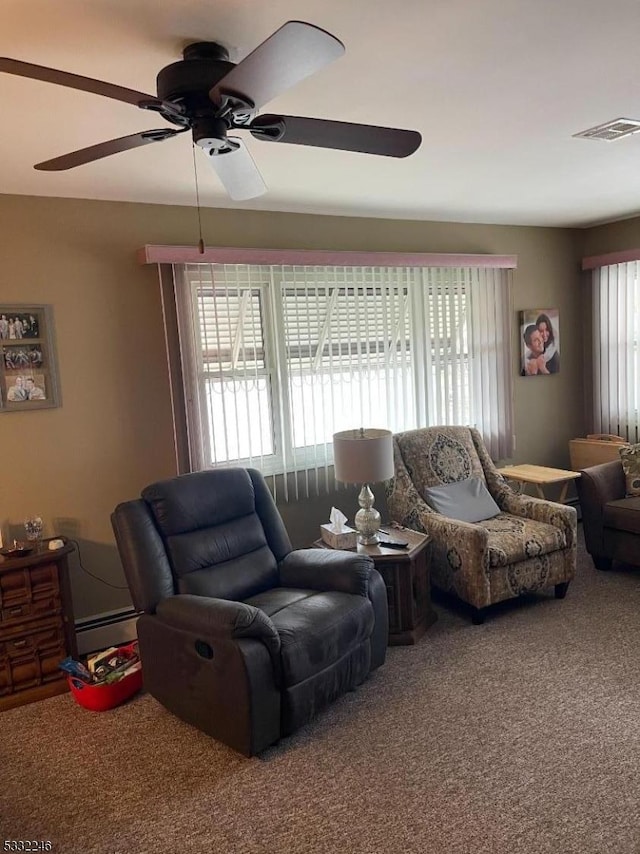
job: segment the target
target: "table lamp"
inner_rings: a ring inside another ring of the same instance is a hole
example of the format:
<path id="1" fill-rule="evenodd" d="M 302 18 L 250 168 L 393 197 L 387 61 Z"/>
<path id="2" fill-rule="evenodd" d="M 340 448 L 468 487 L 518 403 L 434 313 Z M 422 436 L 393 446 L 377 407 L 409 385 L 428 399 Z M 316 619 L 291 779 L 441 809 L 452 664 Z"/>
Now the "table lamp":
<path id="1" fill-rule="evenodd" d="M 355 514 L 355 527 L 358 532 L 358 543 L 365 545 L 373 545 L 378 543 L 378 532 L 381 520 L 380 513 L 373 508 L 374 496 L 368 484 L 390 479 L 394 474 L 392 433 L 388 430 L 371 428 L 362 428 L 335 433 L 333 439 L 335 480 L 350 484 L 363 484 L 358 500 L 361 509 Z"/>

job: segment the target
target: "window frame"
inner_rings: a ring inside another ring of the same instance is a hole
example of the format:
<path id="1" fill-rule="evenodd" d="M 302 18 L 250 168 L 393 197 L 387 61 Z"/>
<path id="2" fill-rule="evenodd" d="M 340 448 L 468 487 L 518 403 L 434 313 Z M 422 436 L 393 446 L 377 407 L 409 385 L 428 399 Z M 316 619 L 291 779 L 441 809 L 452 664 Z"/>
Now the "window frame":
<path id="1" fill-rule="evenodd" d="M 200 287 L 222 290 L 257 289 L 260 293 L 262 339 L 264 348 L 264 375 L 267 379 L 273 448 L 273 454 L 231 457 L 210 463 L 205 459 L 204 448 L 214 446 L 211 437 L 211 421 L 201 413 L 207 409 L 206 372 L 201 362 L 193 357 L 194 351 L 201 356 L 202 337 L 198 340 L 194 320 L 201 318 L 199 300 L 195 293 L 197 283 L 186 275 L 181 287 L 191 290 L 191 310 L 188 314 L 189 337 L 182 358 L 189 366 L 188 372 L 190 389 L 186 395 L 198 403 L 191 408 L 190 418 L 197 418 L 202 427 L 197 457 L 199 466 L 255 466 L 258 459 L 261 471 L 267 475 L 283 474 L 287 469 L 287 460 L 293 460 L 296 469 L 318 467 L 318 454 L 323 454 L 328 447 L 329 465 L 334 461 L 330 441 L 301 445 L 295 443 L 295 424 L 286 414 L 291 412 L 291 387 L 295 373 L 295 366 L 289 352 L 291 341 L 285 330 L 287 318 L 296 313 L 287 312 L 285 305 L 288 291 L 305 291 L 310 287 L 327 292 L 327 303 L 331 300 L 330 292 L 358 291 L 357 301 L 363 309 L 369 292 L 382 297 L 383 286 L 378 283 L 356 281 L 349 283 L 316 282 L 312 285 L 291 283 L 278 268 L 271 268 L 269 278 L 256 283 L 246 284 L 216 284 L 210 276 L 199 282 Z M 412 337 L 416 323 L 410 312 L 411 281 L 403 285 L 403 293 L 401 317 L 406 317 L 406 332 L 405 336 L 395 335 L 390 329 L 391 345 L 406 344 L 399 349 L 403 353 L 410 351 Z M 347 343 L 351 347 L 368 349 L 375 339 L 354 336 Z M 414 375 L 414 358 L 404 356 L 403 367 L 403 376 Z M 231 370 L 225 377 L 234 383 L 243 381 L 243 372 Z M 346 365 L 339 369 L 333 368 L 325 372 L 327 377 L 348 371 Z M 365 366 L 357 366 L 352 372 L 364 376 L 369 369 Z M 384 371 L 383 362 L 375 366 Z M 390 307 L 382 301 L 383 310 Z M 317 358 L 318 344 L 313 359 Z M 328 315 L 322 322 L 329 321 Z"/>
<path id="2" fill-rule="evenodd" d="M 137 252 L 140 264 L 156 264 L 159 273 L 170 385 L 176 455 L 176 467 L 179 474 L 200 469 L 203 461 L 196 459 L 190 446 L 186 410 L 189 404 L 189 389 L 188 366 L 183 366 L 180 355 L 178 328 L 178 312 L 175 301 L 176 293 L 181 286 L 176 271 L 181 265 L 195 263 L 220 264 L 278 264 L 312 266 L 334 265 L 342 266 L 439 267 L 474 268 L 495 271 L 512 271 L 517 269 L 517 255 L 464 254 L 373 252 L 353 252 L 349 251 L 252 249 L 231 247 L 207 247 L 203 253 L 197 246 L 166 246 L 146 245 Z M 417 357 L 414 366 L 415 382 L 425 379 L 426 368 Z M 504 459 L 506 455 L 492 454 L 495 459 Z M 417 408 L 415 417 L 420 418 L 422 413 Z M 511 381 L 511 371 L 507 379 Z"/>

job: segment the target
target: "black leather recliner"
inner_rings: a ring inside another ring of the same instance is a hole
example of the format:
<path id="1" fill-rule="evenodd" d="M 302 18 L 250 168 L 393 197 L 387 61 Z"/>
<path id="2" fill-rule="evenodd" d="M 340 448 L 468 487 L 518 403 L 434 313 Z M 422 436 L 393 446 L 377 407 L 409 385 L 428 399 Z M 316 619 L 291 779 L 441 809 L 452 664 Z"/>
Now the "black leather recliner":
<path id="1" fill-rule="evenodd" d="M 137 625 L 145 688 L 172 713 L 246 755 L 254 755 L 309 721 L 319 709 L 359 684 L 385 660 L 388 632 L 388 616 L 385 586 L 370 557 L 347 552 L 315 549 L 293 550 L 278 510 L 260 472 L 236 468 L 193 473 L 149 485 L 139 499 L 118 504 L 111 518 L 118 547 L 135 607 L 142 612 Z"/>

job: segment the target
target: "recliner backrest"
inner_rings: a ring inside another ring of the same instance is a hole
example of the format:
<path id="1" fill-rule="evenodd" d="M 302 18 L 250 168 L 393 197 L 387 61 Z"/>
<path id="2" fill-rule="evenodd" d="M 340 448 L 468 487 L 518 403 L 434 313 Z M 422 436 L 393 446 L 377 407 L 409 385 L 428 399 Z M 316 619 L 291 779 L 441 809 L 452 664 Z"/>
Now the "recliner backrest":
<path id="1" fill-rule="evenodd" d="M 236 468 L 215 470 L 185 475 L 153 484 L 144 490 L 142 498 L 119 503 L 111 517 L 113 528 L 133 602 L 137 610 L 153 613 L 162 599 L 180 592 L 230 599 L 245 599 L 279 583 L 278 563 L 291 551 L 291 544 L 274 501 L 261 474 L 257 470 Z"/>
<path id="2" fill-rule="evenodd" d="M 278 563 L 291 548 L 284 526 L 262 477 L 257 471 L 234 468 L 193 473 L 153 484 L 143 490 L 142 498 L 148 506 L 165 545 L 178 592 L 235 600 L 247 598 L 278 584 Z"/>

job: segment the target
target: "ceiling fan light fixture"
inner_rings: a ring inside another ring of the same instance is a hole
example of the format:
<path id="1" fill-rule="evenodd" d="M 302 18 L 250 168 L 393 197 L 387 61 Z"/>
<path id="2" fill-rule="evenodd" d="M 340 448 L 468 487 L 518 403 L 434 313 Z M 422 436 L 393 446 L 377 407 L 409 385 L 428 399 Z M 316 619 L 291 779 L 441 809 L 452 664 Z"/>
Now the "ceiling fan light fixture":
<path id="1" fill-rule="evenodd" d="M 214 137 L 204 137 L 197 140 L 196 144 L 211 156 L 218 155 L 234 150 L 237 146 L 229 140 L 225 138 L 221 139 Z"/>
<path id="2" fill-rule="evenodd" d="M 194 143 L 205 150 L 223 148 L 226 146 L 228 126 L 225 120 L 220 117 L 213 116 L 197 117 L 192 124 L 192 135 Z"/>

